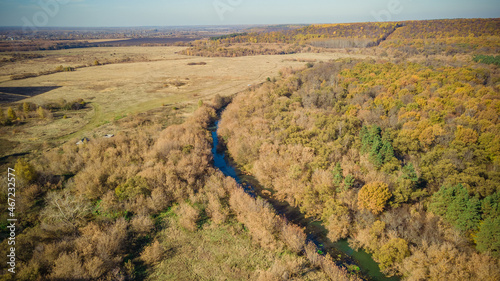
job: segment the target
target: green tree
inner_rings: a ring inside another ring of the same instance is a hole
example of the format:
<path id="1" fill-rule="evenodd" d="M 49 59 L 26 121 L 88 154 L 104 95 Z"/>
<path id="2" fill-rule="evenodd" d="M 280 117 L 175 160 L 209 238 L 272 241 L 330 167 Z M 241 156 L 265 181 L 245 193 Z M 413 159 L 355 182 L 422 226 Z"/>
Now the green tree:
<path id="1" fill-rule="evenodd" d="M 429 208 L 432 212 L 439 215 L 458 229 L 464 232 L 469 231 L 473 231 L 477 229 L 480 218 L 480 211 L 481 203 L 477 197 L 470 197 L 466 188 L 465 188 L 461 184 L 454 186 L 444 186 L 432 196 Z"/>
<path id="2" fill-rule="evenodd" d="M 382 148 L 382 143 L 379 137 L 376 137 L 373 142 L 370 152 L 369 156 L 371 161 L 377 169 L 381 168 L 384 162 L 384 160 L 383 156 L 380 152 L 381 146 Z"/>
<path id="3" fill-rule="evenodd" d="M 476 249 L 481 252 L 488 252 L 495 257 L 500 258 L 500 217 L 489 217 L 480 224 L 479 231 L 476 235 L 474 239 L 476 243 Z"/>
<path id="4" fill-rule="evenodd" d="M 401 176 L 398 178 L 393 195 L 394 193 L 394 199 L 395 207 L 402 203 L 408 202 L 416 188 L 418 180 L 418 176 L 412 164 L 405 165 L 401 169 Z"/>
<path id="5" fill-rule="evenodd" d="M 402 167 L 404 168 L 401 169 L 402 173 L 402 177 L 403 179 L 407 179 L 415 183 L 418 182 L 418 176 L 412 163 L 409 164 Z"/>
<path id="6" fill-rule="evenodd" d="M 347 190 L 353 186 L 355 179 L 351 174 L 349 174 L 345 177 L 344 182 L 344 189 Z"/>
<path id="7" fill-rule="evenodd" d="M 379 152 L 380 156 L 382 159 L 383 163 L 387 163 L 388 162 L 394 157 L 394 153 L 393 148 L 391 144 L 388 140 L 383 140 L 382 145 Z"/>
<path id="8" fill-rule="evenodd" d="M 500 193 L 498 192 L 495 193 L 484 198 L 481 202 L 481 206 L 482 218 L 485 219 L 489 217 L 495 218 L 496 217 L 500 217 Z"/>
<path id="9" fill-rule="evenodd" d="M 370 151 L 369 150 L 371 146 L 371 140 L 368 129 L 366 126 L 363 126 L 360 131 L 360 136 L 362 145 L 361 150 L 362 153 L 366 153 Z"/>
<path id="10" fill-rule="evenodd" d="M 343 170 L 340 163 L 337 163 L 335 166 L 334 170 L 332 171 L 333 175 L 333 180 L 334 184 L 338 187 L 342 182 L 344 178 L 343 177 Z"/>

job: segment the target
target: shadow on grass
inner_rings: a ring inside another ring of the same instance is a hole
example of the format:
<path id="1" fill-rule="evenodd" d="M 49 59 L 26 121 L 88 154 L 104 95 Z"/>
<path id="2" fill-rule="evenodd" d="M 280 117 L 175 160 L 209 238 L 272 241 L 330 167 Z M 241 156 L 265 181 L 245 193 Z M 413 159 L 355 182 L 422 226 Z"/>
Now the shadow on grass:
<path id="1" fill-rule="evenodd" d="M 41 86 L 39 87 L 0 87 L 0 103 L 6 103 L 17 102 L 26 98 L 32 97 L 60 88 L 60 86 Z"/>

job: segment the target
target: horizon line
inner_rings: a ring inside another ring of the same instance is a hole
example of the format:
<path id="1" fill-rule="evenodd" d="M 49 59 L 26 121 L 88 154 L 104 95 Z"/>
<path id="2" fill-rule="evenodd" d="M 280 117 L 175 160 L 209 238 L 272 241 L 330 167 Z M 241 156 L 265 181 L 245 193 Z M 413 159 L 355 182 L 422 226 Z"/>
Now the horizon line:
<path id="1" fill-rule="evenodd" d="M 469 20 L 478 19 L 500 19 L 500 17 L 473 17 L 469 18 L 465 17 L 459 17 L 455 18 L 445 18 L 423 19 L 402 20 L 386 21 L 364 21 L 334 22 L 312 23 L 263 23 L 241 24 L 198 24 L 176 25 L 147 25 L 125 26 L 53 26 L 37 27 L 40 29 L 63 28 L 130 28 L 155 28 L 162 27 L 160 28 L 175 27 L 220 27 L 243 26 L 268 26 L 291 25 L 310 25 L 333 24 L 344 24 L 367 23 L 375 23 L 379 22 L 382 23 L 401 22 L 422 21 L 445 20 L 452 20 L 465 19 Z M 22 26 L 0 26 L 0 28 L 25 28 Z"/>

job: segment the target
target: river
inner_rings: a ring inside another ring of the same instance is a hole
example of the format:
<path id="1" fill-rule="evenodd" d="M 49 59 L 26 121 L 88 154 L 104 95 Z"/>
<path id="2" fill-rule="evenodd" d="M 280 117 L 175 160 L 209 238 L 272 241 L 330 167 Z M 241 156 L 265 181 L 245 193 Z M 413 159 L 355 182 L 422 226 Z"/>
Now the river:
<path id="1" fill-rule="evenodd" d="M 371 255 L 362 250 L 356 251 L 349 246 L 347 240 L 342 240 L 332 243 L 326 238 L 326 234 L 324 229 L 319 222 L 312 222 L 308 220 L 296 209 L 290 207 L 282 202 L 265 199 L 274 207 L 278 214 L 284 215 L 290 221 L 306 228 L 307 238 L 315 244 L 323 253 L 328 253 L 333 257 L 341 256 L 340 263 L 348 268 L 351 265 L 359 266 L 363 278 L 367 280 L 380 281 L 396 281 L 401 280 L 397 277 L 387 277 L 381 272 L 377 263 L 372 259 Z M 219 121 L 215 121 L 215 125 L 211 129 L 211 133 L 213 140 L 212 152 L 215 167 L 219 169 L 224 175 L 232 177 L 240 184 L 241 184 L 247 193 L 254 197 L 256 196 L 256 190 L 246 179 L 242 179 L 241 175 L 236 168 L 232 166 L 226 157 L 225 150 L 220 149 L 219 144 L 219 140 L 217 132 Z"/>

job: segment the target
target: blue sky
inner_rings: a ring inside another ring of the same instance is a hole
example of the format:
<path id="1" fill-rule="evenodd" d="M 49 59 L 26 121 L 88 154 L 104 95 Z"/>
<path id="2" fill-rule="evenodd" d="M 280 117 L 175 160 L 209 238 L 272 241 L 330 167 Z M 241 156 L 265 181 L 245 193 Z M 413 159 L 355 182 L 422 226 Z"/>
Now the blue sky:
<path id="1" fill-rule="evenodd" d="M 8 0 L 0 0 L 0 26 L 22 26 L 29 23 L 38 26 L 86 27 L 107 26 L 146 26 L 203 25 L 258 24 L 303 23 L 329 23 L 398 20 L 457 18 L 485 18 L 500 17 L 500 0 L 353 0 L 345 1 L 311 0 L 166 0 Z"/>

